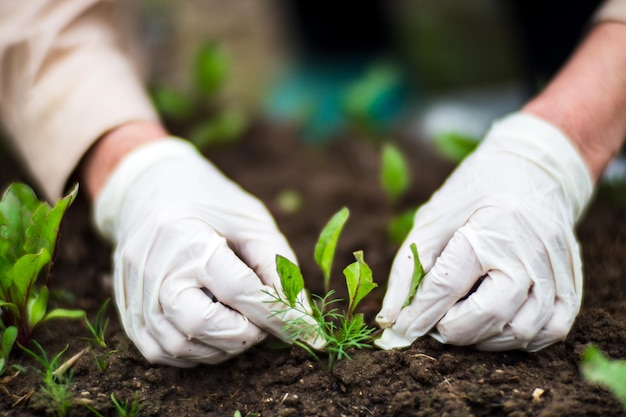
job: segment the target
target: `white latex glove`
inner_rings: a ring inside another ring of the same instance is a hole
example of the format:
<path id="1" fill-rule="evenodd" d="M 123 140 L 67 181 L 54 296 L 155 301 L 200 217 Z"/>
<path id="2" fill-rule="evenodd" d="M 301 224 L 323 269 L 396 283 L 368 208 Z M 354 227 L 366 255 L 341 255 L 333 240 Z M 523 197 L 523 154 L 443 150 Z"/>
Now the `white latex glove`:
<path id="1" fill-rule="evenodd" d="M 514 113 L 495 124 L 477 150 L 460 165 L 444 184 L 416 214 L 414 226 L 394 260 L 385 297 L 377 321 L 385 331 L 376 344 L 382 348 L 404 347 L 428 332 L 440 342 L 458 345 L 474 345 L 483 350 L 521 349 L 535 351 L 566 338 L 580 307 L 582 286 L 582 267 L 579 249 L 573 229 L 592 193 L 592 178 L 582 159 L 562 132 L 546 122 L 530 114 Z M 426 274 L 411 304 L 401 309 L 407 297 L 413 270 L 413 262 L 409 245 L 415 242 Z"/>
<path id="2" fill-rule="evenodd" d="M 100 231 L 115 243 L 114 262 L 114 282 L 116 302 L 125 331 L 149 362 L 185 367 L 199 363 L 216 363 L 238 354 L 262 340 L 268 331 L 282 338 L 283 325 L 278 316 L 268 317 L 281 306 L 266 302 L 271 298 L 262 291 L 274 292 L 273 287 L 282 288 L 275 267 L 275 255 L 280 254 L 295 262 L 295 255 L 263 204 L 229 180 L 187 143 L 172 137 L 137 149 L 124 158 L 105 185 L 97 200 L 95 210 L 96 223 Z"/>

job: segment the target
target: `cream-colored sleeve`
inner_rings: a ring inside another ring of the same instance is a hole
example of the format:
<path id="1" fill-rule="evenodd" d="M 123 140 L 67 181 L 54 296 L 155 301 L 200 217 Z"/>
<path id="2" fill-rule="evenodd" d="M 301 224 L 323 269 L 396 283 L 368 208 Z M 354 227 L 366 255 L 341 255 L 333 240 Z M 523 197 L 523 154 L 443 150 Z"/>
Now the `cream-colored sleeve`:
<path id="1" fill-rule="evenodd" d="M 84 154 L 97 138 L 109 130 L 126 122 L 136 120 L 157 120 L 157 116 L 147 96 L 132 53 L 131 31 L 124 24 L 125 1 L 100 0 L 0 0 L 0 116 L 17 154 L 49 200 L 54 201 L 63 193 L 66 182 Z"/>
<path id="2" fill-rule="evenodd" d="M 626 0 L 606 0 L 601 6 L 598 10 L 594 16 L 593 21 L 595 23 L 606 21 L 612 21 L 617 22 L 626 23 Z"/>

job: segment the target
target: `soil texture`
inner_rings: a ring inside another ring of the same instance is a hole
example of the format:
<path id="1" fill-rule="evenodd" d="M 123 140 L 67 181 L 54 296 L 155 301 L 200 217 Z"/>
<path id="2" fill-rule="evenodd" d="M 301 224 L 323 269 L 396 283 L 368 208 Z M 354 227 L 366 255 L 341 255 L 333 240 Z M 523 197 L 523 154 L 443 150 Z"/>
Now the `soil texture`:
<path id="1" fill-rule="evenodd" d="M 405 350 L 384 351 L 373 349 L 352 352 L 352 360 L 339 362 L 333 371 L 298 348 L 275 349 L 270 340 L 223 364 L 185 369 L 151 365 L 138 353 L 119 325 L 114 308 L 109 308 L 110 324 L 106 339 L 113 352 L 106 370 L 99 372 L 90 353 L 82 355 L 74 366 L 72 391 L 76 402 L 70 416 L 93 415 L 81 403 L 88 403 L 106 416 L 117 415 L 109 398 L 112 392 L 119 400 L 131 400 L 137 392 L 145 416 L 232 416 L 237 409 L 244 416 L 510 416 L 626 416 L 621 404 L 606 390 L 583 380 L 579 372 L 580 354 L 586 345 L 593 342 L 612 358 L 626 357 L 626 200 L 623 186 L 601 187 L 578 229 L 584 257 L 585 279 L 583 307 L 567 340 L 538 352 L 481 352 L 471 348 L 443 345 L 426 336 Z M 297 254 L 310 291 L 320 293 L 322 277 L 313 261 L 314 244 L 323 225 L 343 205 L 352 211 L 339 243 L 332 286 L 344 296 L 341 269 L 353 260 L 352 251 L 362 249 L 380 287 L 364 300 L 362 309 L 370 323 L 377 312 L 384 294 L 388 271 L 398 246 L 387 239 L 387 223 L 396 212 L 425 202 L 454 167 L 420 144 L 399 140 L 411 162 L 413 182 L 409 196 L 395 206 L 388 203 L 378 183 L 379 145 L 348 134 L 327 145 L 310 146 L 298 140 L 293 129 L 259 123 L 237 145 L 210 150 L 206 154 L 229 176 L 265 202 Z M 68 290 L 75 298 L 64 303 L 65 307 L 84 308 L 92 319 L 102 302 L 111 296 L 110 259 L 111 248 L 97 237 L 90 225 L 88 206 L 80 197 L 67 213 L 53 279 L 54 288 Z M 25 369 L 16 375 L 10 369 L 0 382 L 0 416 L 49 416 L 54 410 L 38 397 L 39 375 L 31 368 L 38 366 L 31 358 L 16 350 L 12 361 Z M 69 344 L 65 359 L 86 347 L 87 329 L 80 322 L 54 321 L 41 326 L 34 336 L 51 356 Z M 1 184 L 28 179 L 4 151 L 0 168 Z M 279 197 L 286 189 L 300 194 L 303 205 L 296 213 L 283 210 Z"/>

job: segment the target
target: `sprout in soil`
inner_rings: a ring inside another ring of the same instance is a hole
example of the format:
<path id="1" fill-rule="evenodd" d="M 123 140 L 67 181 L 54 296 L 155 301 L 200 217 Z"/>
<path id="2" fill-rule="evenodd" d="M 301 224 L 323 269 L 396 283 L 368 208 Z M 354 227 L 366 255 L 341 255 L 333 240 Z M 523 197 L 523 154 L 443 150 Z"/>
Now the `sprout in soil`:
<path id="1" fill-rule="evenodd" d="M 66 370 L 60 362 L 61 356 L 68 350 L 69 344 L 50 360 L 45 351 L 39 343 L 33 341 L 37 348 L 39 353 L 30 350 L 23 346 L 20 347 L 41 365 L 43 369 L 36 369 L 36 372 L 41 376 L 42 382 L 39 388 L 38 396 L 47 407 L 47 412 L 54 416 L 61 417 L 68 415 L 74 405 L 74 400 L 71 389 L 73 378 L 72 370 Z"/>
<path id="2" fill-rule="evenodd" d="M 331 371 L 337 361 L 349 358 L 348 350 L 369 347 L 374 329 L 367 326 L 363 314 L 354 312 L 360 301 L 377 286 L 372 277 L 372 271 L 366 263 L 362 251 L 354 252 L 355 262 L 349 265 L 343 270 L 349 297 L 347 310 L 340 311 L 334 304 L 341 303 L 341 299 L 333 298 L 334 290 L 328 290 L 324 296 L 314 295 L 311 301 L 304 287 L 304 279 L 298 266 L 280 254 L 276 256 L 277 270 L 281 280 L 282 290 L 274 294 L 267 292 L 274 302 L 282 303 L 286 308 L 274 311 L 273 315 L 284 317 L 289 310 L 299 313 L 299 318 L 286 320 L 283 330 L 290 340 L 317 358 L 315 353 L 306 343 L 321 338 L 324 342 L 324 350 L 328 355 L 328 364 Z M 328 285 L 336 244 L 342 229 L 349 215 L 348 208 L 343 208 L 332 217 L 321 233 L 315 249 L 315 259 L 324 274 L 325 285 Z"/>
<path id="3" fill-rule="evenodd" d="M 24 184 L 13 183 L 6 190 L 0 202 L 0 308 L 2 312 L 0 320 L 0 329 L 3 333 L 3 356 L 6 363 L 7 350 L 12 346 L 13 327 L 17 329 L 16 342 L 25 347 L 29 342 L 33 331 L 39 324 L 55 318 L 83 318 L 85 313 L 81 310 L 54 309 L 48 312 L 49 290 L 48 288 L 57 247 L 60 224 L 67 209 L 77 195 L 77 186 L 65 197 L 58 201 L 54 207 L 39 201 L 31 188 Z M 39 278 L 44 278 L 42 283 Z"/>
<path id="4" fill-rule="evenodd" d="M 626 411 L 626 360 L 611 360 L 605 357 L 599 349 L 595 345 L 590 345 L 583 350 L 581 368 L 583 377 L 591 382 L 600 384 L 610 390 L 621 402 Z"/>

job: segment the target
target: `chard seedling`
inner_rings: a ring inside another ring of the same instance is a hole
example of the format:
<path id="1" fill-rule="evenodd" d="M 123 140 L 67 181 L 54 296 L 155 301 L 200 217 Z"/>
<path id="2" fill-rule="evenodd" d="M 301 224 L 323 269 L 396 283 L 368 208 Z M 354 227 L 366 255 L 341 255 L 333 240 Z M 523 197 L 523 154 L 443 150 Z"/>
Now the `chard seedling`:
<path id="1" fill-rule="evenodd" d="M 348 307 L 346 311 L 340 311 L 332 305 L 343 301 L 332 297 L 335 290 L 330 290 L 323 296 L 313 295 L 313 300 L 309 301 L 308 294 L 304 288 L 304 279 L 298 266 L 280 254 L 276 256 L 277 270 L 281 280 L 282 292 L 276 290 L 276 294 L 268 293 L 274 301 L 283 304 L 285 308 L 274 311 L 273 315 L 284 317 L 288 311 L 298 312 L 299 318 L 287 320 L 283 329 L 290 339 L 308 352 L 317 357 L 307 342 L 321 339 L 325 344 L 324 349 L 328 355 L 328 364 L 331 371 L 337 361 L 349 358 L 348 351 L 353 348 L 358 349 L 369 347 L 374 329 L 367 326 L 362 313 L 354 313 L 361 300 L 378 285 L 372 279 L 372 272 L 366 262 L 362 251 L 354 252 L 355 262 L 343 269 L 348 291 Z M 326 274 L 329 275 L 338 238 L 349 215 L 348 209 L 344 208 L 333 216 L 322 232 L 316 246 L 315 258 L 327 281 Z"/>
<path id="2" fill-rule="evenodd" d="M 332 216 L 332 217 L 322 230 L 314 250 L 314 260 L 322 271 L 324 278 L 324 290 L 328 293 L 330 284 L 330 276 L 337 243 L 338 239 L 349 216 L 349 210 L 344 207 Z"/>
<path id="3" fill-rule="evenodd" d="M 600 384 L 608 389 L 621 401 L 625 410 L 626 408 L 626 360 L 611 360 L 605 357 L 601 351 L 596 346 L 590 345 L 583 351 L 581 369 L 584 378 L 591 382 Z"/>
<path id="4" fill-rule="evenodd" d="M 0 350 L 0 376 L 3 374 L 17 337 L 18 332 L 16 326 L 10 326 L 3 330 L 1 335 L 0 342 L 1 343 Z"/>
<path id="5" fill-rule="evenodd" d="M 59 227 L 67 208 L 73 201 L 77 193 L 77 186 L 65 197 L 58 201 L 54 207 L 38 200 L 31 188 L 24 184 L 13 183 L 7 189 L 0 202 L 0 307 L 2 311 L 0 327 L 6 329 L 12 326 L 17 327 L 17 342 L 24 346 L 30 341 L 33 330 L 41 323 L 57 318 L 84 318 L 84 311 L 78 310 L 55 309 L 48 312 L 49 291 L 48 287 L 57 247 Z M 38 279 L 45 267 L 44 280 L 40 285 Z"/>

